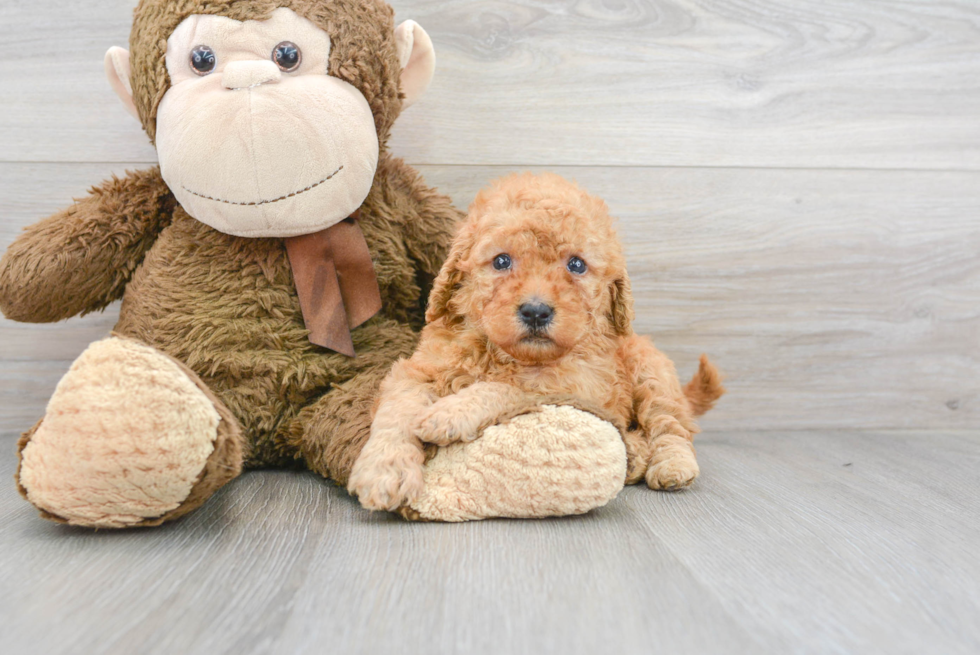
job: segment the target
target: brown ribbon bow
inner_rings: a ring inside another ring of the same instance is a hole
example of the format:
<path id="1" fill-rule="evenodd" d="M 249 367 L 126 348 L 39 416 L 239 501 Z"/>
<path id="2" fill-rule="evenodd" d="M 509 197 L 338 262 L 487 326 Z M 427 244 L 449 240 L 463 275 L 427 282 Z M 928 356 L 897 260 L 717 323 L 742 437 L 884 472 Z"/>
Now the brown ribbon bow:
<path id="1" fill-rule="evenodd" d="M 310 333 L 309 339 L 313 343 L 351 357 L 355 356 L 350 330 L 364 323 L 381 309 L 380 292 L 372 260 L 363 234 L 356 222 L 358 211 L 352 216 L 324 230 L 310 234 L 284 239 L 305 324 Z"/>

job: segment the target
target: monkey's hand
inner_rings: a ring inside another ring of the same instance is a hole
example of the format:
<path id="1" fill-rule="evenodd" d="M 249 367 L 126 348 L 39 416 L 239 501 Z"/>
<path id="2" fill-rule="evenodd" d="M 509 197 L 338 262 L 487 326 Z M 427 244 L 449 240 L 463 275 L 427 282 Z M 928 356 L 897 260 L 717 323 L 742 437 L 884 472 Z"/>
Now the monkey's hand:
<path id="1" fill-rule="evenodd" d="M 0 261 L 0 311 L 10 319 L 25 322 L 52 322 L 101 309 L 122 296 L 125 286 L 162 229 L 170 220 L 176 202 L 156 167 L 108 180 L 70 207 L 27 228 L 11 245 Z"/>

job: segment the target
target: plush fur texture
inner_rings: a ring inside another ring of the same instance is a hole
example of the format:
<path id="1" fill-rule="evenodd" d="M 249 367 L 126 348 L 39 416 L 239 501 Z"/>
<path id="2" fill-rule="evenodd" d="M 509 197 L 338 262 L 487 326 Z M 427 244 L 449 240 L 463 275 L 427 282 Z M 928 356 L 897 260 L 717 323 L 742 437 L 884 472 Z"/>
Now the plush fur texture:
<path id="1" fill-rule="evenodd" d="M 626 452 L 619 431 L 610 423 L 591 413 L 569 406 L 545 405 L 536 411 L 519 415 L 505 424 L 488 426 L 473 443 L 457 442 L 440 449 L 425 465 L 423 477 L 424 487 L 405 515 L 410 518 L 454 522 L 492 517 L 535 518 L 581 514 L 606 504 L 622 489 L 626 473 Z"/>
<path id="2" fill-rule="evenodd" d="M 8 319 L 24 322 L 54 322 L 100 310 L 122 297 L 127 283 L 162 230 L 169 224 L 176 202 L 156 168 L 127 174 L 123 179 L 114 178 L 91 189 L 89 196 L 76 200 L 73 205 L 29 227 L 9 247 L 0 262 L 0 308 Z"/>
<path id="3" fill-rule="evenodd" d="M 673 365 L 648 339 L 632 333 L 633 303 L 623 253 L 605 203 L 555 175 L 506 177 L 478 195 L 431 292 L 426 325 L 419 347 L 411 359 L 399 362 L 382 386 L 382 394 L 369 441 L 354 468 L 349 487 L 367 508 L 394 510 L 417 501 L 425 487 L 423 443 L 444 445 L 475 440 L 483 430 L 527 403 L 528 396 L 569 395 L 602 408 L 623 435 L 630 461 L 627 482 L 645 479 L 652 489 L 675 489 L 689 485 L 699 473 L 691 441 L 698 428 L 693 416 L 707 409 L 723 392 L 718 373 L 706 358 L 688 388 L 691 398 L 682 390 Z M 551 314 L 548 323 L 536 327 L 520 317 L 529 303 L 547 306 Z M 585 262 L 586 269 L 570 270 L 575 257 Z M 494 264 L 502 254 L 507 254 L 507 267 Z"/>
<path id="4" fill-rule="evenodd" d="M 265 21 L 239 22 L 223 16 L 196 15 L 183 21 L 168 40 L 167 69 L 172 85 L 157 109 L 156 147 L 161 173 L 184 210 L 196 219 L 223 233 L 251 237 L 286 237 L 312 234 L 344 220 L 359 208 L 374 182 L 380 146 L 372 110 L 361 93 L 347 82 L 327 74 L 331 52 L 329 35 L 310 21 L 280 7 Z M 302 51 L 299 66 L 284 73 L 271 59 L 273 44 L 288 36 Z M 203 43 L 213 48 L 215 69 L 207 75 L 198 75 L 189 64 L 190 52 Z"/>
<path id="5" fill-rule="evenodd" d="M 22 451 L 19 475 L 33 505 L 73 523 L 103 527 L 131 526 L 174 510 L 187 498 L 214 449 L 221 418 L 210 398 L 170 359 L 151 348 L 131 340 L 112 338 L 92 344 L 74 363 L 50 399 L 45 418 Z"/>
<path id="6" fill-rule="evenodd" d="M 427 239 L 448 241 L 456 214 L 447 200 L 417 186 L 417 175 L 398 161 L 386 160 L 358 221 L 371 251 L 382 296 L 382 312 L 351 333 L 358 356 L 353 359 L 310 344 L 285 251 L 280 239 L 246 239 L 218 233 L 178 210 L 130 282 L 116 330 L 123 334 L 143 341 L 190 365 L 238 418 L 253 447 L 248 467 L 297 464 L 297 448 L 302 456 L 322 449 L 309 450 L 299 427 L 292 423 L 306 405 L 324 402 L 337 423 L 331 439 L 346 435 L 345 422 L 356 419 L 358 410 L 333 405 L 334 387 L 409 354 L 417 341 L 416 328 L 421 322 L 421 290 L 418 274 L 436 267 L 440 246 Z M 334 461 L 307 462 L 317 471 L 344 482 L 347 472 Z M 361 390 L 369 404 L 377 387 Z"/>
<path id="7" fill-rule="evenodd" d="M 136 18 L 130 39 L 133 97 L 148 136 L 154 141 L 157 108 L 170 85 L 165 63 L 166 41 L 183 19 L 192 14 L 219 15 L 240 21 L 268 19 L 276 8 L 288 8 L 322 28 L 330 35 L 332 47 L 328 73 L 351 84 L 365 96 L 374 114 L 380 143 L 386 143 L 392 126 L 401 109 L 398 79 L 401 67 L 394 37 L 394 12 L 388 4 L 380 0 L 242 0 L 142 0 L 136 10 Z"/>
<path id="8" fill-rule="evenodd" d="M 222 234 L 192 218 L 177 204 L 156 168 L 107 181 L 73 206 L 26 229 L 0 260 L 0 310 L 11 319 L 32 322 L 54 321 L 101 309 L 116 299 L 123 298 L 116 334 L 154 350 L 160 357 L 147 359 L 142 372 L 123 367 L 121 374 L 144 380 L 163 361 L 174 360 L 211 400 L 230 438 L 214 448 L 180 507 L 151 516 L 144 512 L 142 525 L 156 524 L 194 508 L 244 467 L 303 466 L 343 483 L 369 431 L 370 411 L 381 379 L 394 360 L 412 353 L 422 324 L 426 293 L 444 258 L 460 216 L 448 199 L 427 188 L 414 170 L 387 154 L 384 144 L 401 104 L 398 89 L 399 60 L 394 44 L 391 8 L 378 0 L 318 2 L 307 0 L 212 2 L 201 0 L 144 0 L 136 10 L 132 36 L 134 96 L 147 133 L 154 138 L 156 107 L 168 87 L 163 50 L 168 33 L 190 13 L 221 14 L 238 20 L 262 19 L 278 6 L 289 7 L 327 30 L 333 42 L 329 71 L 356 86 L 369 100 L 383 149 L 373 186 L 360 211 L 359 223 L 373 259 L 383 302 L 382 312 L 351 333 L 358 357 L 349 358 L 310 344 L 281 238 L 243 238 Z M 33 440 L 52 428 L 46 418 L 20 441 L 21 455 L 31 452 Z M 52 519 L 102 526 L 101 519 L 80 520 L 59 514 L 64 506 L 52 504 L 42 512 Z M 20 489 L 30 497 L 35 479 L 20 476 Z M 70 401 L 82 409 L 95 399 L 75 394 Z M 135 419 L 129 420 L 129 438 L 140 439 Z M 129 412 L 133 403 L 120 397 L 117 412 Z"/>

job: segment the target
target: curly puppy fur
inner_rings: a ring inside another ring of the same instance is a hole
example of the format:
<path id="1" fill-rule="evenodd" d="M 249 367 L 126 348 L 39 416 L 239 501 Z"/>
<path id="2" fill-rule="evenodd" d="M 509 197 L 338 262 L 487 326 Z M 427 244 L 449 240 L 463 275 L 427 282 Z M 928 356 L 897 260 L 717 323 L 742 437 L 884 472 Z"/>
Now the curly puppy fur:
<path id="1" fill-rule="evenodd" d="M 644 479 L 651 488 L 669 490 L 688 486 L 699 472 L 691 439 L 698 430 L 694 417 L 707 411 L 724 392 L 717 369 L 703 355 L 695 378 L 682 390 L 673 363 L 646 338 L 632 333 L 633 303 L 624 255 L 605 203 L 556 175 L 521 174 L 503 178 L 477 196 L 434 285 L 419 348 L 410 359 L 398 361 L 384 382 L 369 441 L 352 471 L 349 488 L 368 508 L 394 510 L 412 501 L 422 489 L 423 446 L 476 439 L 483 428 L 527 409 L 529 398 L 570 395 L 601 408 L 623 434 L 629 458 L 627 484 Z M 576 257 L 585 263 L 585 271 L 570 262 Z"/>

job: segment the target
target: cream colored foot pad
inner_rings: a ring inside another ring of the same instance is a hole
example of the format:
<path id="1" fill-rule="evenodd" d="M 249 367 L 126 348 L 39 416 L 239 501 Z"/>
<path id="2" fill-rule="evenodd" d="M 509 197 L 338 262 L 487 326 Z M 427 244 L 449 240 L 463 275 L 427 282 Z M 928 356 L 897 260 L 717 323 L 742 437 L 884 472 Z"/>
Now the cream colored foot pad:
<path id="1" fill-rule="evenodd" d="M 187 498 L 213 449 L 220 417 L 211 401 L 173 361 L 150 347 L 131 340 L 113 337 L 92 344 L 75 362 L 56 388 L 43 421 L 22 453 L 20 480 L 32 504 L 73 524 L 97 527 L 124 527 L 171 511 Z"/>

